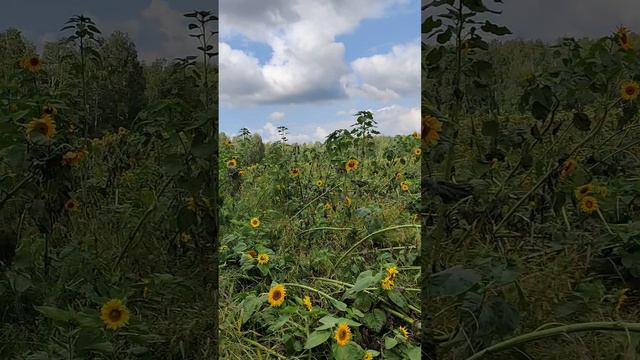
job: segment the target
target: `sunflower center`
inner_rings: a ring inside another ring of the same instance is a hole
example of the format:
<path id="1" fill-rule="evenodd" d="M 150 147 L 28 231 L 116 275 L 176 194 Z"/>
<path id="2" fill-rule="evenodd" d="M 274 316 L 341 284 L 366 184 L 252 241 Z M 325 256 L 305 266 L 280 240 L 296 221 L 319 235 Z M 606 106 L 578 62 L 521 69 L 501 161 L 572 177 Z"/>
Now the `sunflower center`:
<path id="1" fill-rule="evenodd" d="M 39 59 L 34 57 L 30 59 L 30 65 L 35 66 L 39 65 Z"/>
<path id="2" fill-rule="evenodd" d="M 592 208 L 593 206 L 593 202 L 591 201 L 587 201 L 585 204 L 586 207 L 588 208 Z"/>
<path id="3" fill-rule="evenodd" d="M 345 340 L 347 336 L 346 330 L 342 329 L 340 331 L 339 329 L 338 336 L 340 340 Z"/>
<path id="4" fill-rule="evenodd" d="M 120 310 L 116 309 L 114 309 L 109 312 L 109 318 L 110 320 L 115 322 L 120 320 L 122 314 Z"/>
<path id="5" fill-rule="evenodd" d="M 273 299 L 275 300 L 279 300 L 282 296 L 282 295 L 281 291 L 277 290 L 275 290 L 273 294 Z"/>
<path id="6" fill-rule="evenodd" d="M 36 125 L 34 129 L 44 135 L 46 135 L 48 130 L 48 128 L 47 124 L 44 123 L 40 123 Z"/>
<path id="7" fill-rule="evenodd" d="M 71 202 L 69 203 L 68 203 L 67 207 L 71 209 L 75 207 L 75 203 Z"/>
<path id="8" fill-rule="evenodd" d="M 635 88 L 631 86 L 628 86 L 625 91 L 626 91 L 626 94 L 631 95 L 633 95 L 635 92 Z"/>

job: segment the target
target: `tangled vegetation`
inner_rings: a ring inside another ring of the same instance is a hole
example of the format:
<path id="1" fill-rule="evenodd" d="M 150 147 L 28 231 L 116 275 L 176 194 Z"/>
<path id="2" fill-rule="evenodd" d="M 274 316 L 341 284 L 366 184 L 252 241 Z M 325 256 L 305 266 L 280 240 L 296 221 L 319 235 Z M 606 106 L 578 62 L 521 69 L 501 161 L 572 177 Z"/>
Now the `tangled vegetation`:
<path id="1" fill-rule="evenodd" d="M 431 2 L 423 8 L 423 135 L 437 133 L 438 142 L 423 141 L 424 235 L 424 314 L 425 332 L 423 350 L 429 359 L 636 359 L 639 353 L 640 329 L 637 301 L 640 258 L 640 185 L 640 138 L 637 100 L 640 93 L 640 59 L 635 36 L 622 26 L 601 39 L 563 39 L 551 45 L 540 42 L 486 40 L 511 33 L 509 29 L 493 22 L 500 19 L 497 0 L 444 0 Z"/>
<path id="2" fill-rule="evenodd" d="M 322 144 L 292 145 L 287 142 L 287 129 L 280 126 L 281 141 L 263 144 L 259 137 L 244 129 L 235 137 L 221 136 L 220 165 L 221 220 L 220 279 L 220 357 L 226 359 L 420 359 L 420 319 L 418 279 L 419 227 L 417 216 L 419 201 L 419 134 L 391 137 L 379 136 L 372 113 L 364 111 L 358 113 L 351 129 L 335 130 Z"/>

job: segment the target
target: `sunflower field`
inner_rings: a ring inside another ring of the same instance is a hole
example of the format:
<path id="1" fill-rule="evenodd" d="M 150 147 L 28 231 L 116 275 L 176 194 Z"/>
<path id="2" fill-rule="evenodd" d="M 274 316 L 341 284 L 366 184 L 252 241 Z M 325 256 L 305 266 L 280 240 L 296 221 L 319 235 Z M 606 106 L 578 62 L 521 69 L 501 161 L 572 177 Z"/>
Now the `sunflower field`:
<path id="1" fill-rule="evenodd" d="M 215 289 L 217 283 L 216 244 L 212 241 L 215 225 L 217 142 L 217 69 L 210 60 L 214 55 L 210 30 L 217 17 L 210 11 L 197 11 L 184 15 L 193 23 L 184 31 L 201 41 L 196 54 L 174 61 L 158 60 L 150 65 L 139 61 L 135 46 L 126 33 L 116 31 L 106 37 L 91 18 L 78 14 L 61 26 L 62 41 L 47 43 L 41 53 L 15 28 L 0 33 L 0 359 L 209 359 L 215 356 L 217 320 Z"/>
<path id="2" fill-rule="evenodd" d="M 263 144 L 259 136 L 243 128 L 238 136 L 221 135 L 219 165 L 221 206 L 220 213 L 220 359 L 420 359 L 421 315 L 419 281 L 420 226 L 418 214 L 420 210 L 419 161 L 421 154 L 419 134 L 391 137 L 378 135 L 372 112 L 360 111 L 352 128 L 336 130 L 322 143 L 298 145 L 288 143 L 286 127 L 279 127 L 281 141 Z"/>
<path id="3" fill-rule="evenodd" d="M 640 91 L 640 54 L 638 37 L 623 26 L 611 30 L 610 35 L 591 39 L 564 38 L 554 43 L 501 39 L 512 31 L 500 23 L 500 1 L 443 0 L 423 5 L 423 140 L 422 179 L 425 211 L 422 265 L 425 270 L 423 323 L 425 336 L 423 347 L 427 359 L 638 359 L 640 355 L 640 313 L 637 306 L 640 299 L 640 125 L 638 106 Z"/>

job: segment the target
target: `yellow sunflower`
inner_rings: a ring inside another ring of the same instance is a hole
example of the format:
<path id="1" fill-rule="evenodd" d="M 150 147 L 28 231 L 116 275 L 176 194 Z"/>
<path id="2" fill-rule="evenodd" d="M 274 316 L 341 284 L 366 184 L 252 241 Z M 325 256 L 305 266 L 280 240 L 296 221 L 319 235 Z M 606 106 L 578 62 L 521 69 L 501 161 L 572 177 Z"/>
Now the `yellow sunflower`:
<path id="1" fill-rule="evenodd" d="M 257 260 L 259 264 L 264 265 L 268 263 L 270 258 L 269 259 L 269 255 L 265 253 L 261 253 L 263 254 L 259 254 Z"/>
<path id="2" fill-rule="evenodd" d="M 405 181 L 402 181 L 400 185 L 402 190 L 406 192 L 409 191 L 409 186 L 410 186 L 409 182 Z"/>
<path id="3" fill-rule="evenodd" d="M 590 195 L 592 194 L 593 190 L 593 185 L 590 183 L 578 187 L 575 191 L 575 195 L 577 200 L 582 200 L 585 196 Z"/>
<path id="4" fill-rule="evenodd" d="M 20 66 L 24 69 L 34 73 L 41 71 L 42 67 L 42 61 L 36 56 L 31 56 L 29 57 L 25 57 L 20 60 Z"/>
<path id="5" fill-rule="evenodd" d="M 351 159 L 347 161 L 345 167 L 346 171 L 349 172 L 353 170 L 357 169 L 359 163 L 358 160 L 354 159 Z"/>
<path id="6" fill-rule="evenodd" d="M 351 331 L 347 323 L 340 323 L 337 328 L 335 335 L 335 337 L 336 341 L 339 346 L 344 346 L 350 341 L 351 337 L 352 336 Z"/>
<path id="7" fill-rule="evenodd" d="M 627 81 L 622 82 L 620 86 L 620 94 L 622 98 L 627 101 L 631 101 L 636 100 L 640 92 L 640 86 L 637 82 L 633 81 Z"/>
<path id="8" fill-rule="evenodd" d="M 577 163 L 574 159 L 570 159 L 566 161 L 565 161 L 562 167 L 561 173 L 561 177 L 564 178 L 571 176 L 576 169 L 577 167 Z"/>
<path id="9" fill-rule="evenodd" d="M 351 198 L 347 196 L 344 200 L 344 205 L 347 207 L 351 207 L 349 206 L 353 203 L 352 202 Z"/>
<path id="10" fill-rule="evenodd" d="M 65 205 L 65 209 L 69 211 L 75 211 L 78 209 L 79 203 L 77 200 L 73 199 L 70 199 L 66 201 Z"/>
<path id="11" fill-rule="evenodd" d="M 396 275 L 400 272 L 399 271 L 396 266 L 393 266 L 386 269 L 388 276 L 391 280 L 394 280 Z"/>
<path id="12" fill-rule="evenodd" d="M 186 205 L 189 210 L 196 211 L 197 209 L 197 204 L 195 198 L 191 197 L 188 197 L 186 200 Z"/>
<path id="13" fill-rule="evenodd" d="M 128 130 L 127 129 L 123 127 L 119 127 L 117 133 L 119 136 L 123 136 L 127 134 Z"/>
<path id="14" fill-rule="evenodd" d="M 290 176 L 295 177 L 299 176 L 300 174 L 300 169 L 296 167 L 291 169 L 290 168 L 289 174 L 290 172 Z"/>
<path id="15" fill-rule="evenodd" d="M 580 209 L 584 212 L 590 214 L 598 210 L 598 203 L 597 199 L 591 196 L 587 196 L 583 197 L 580 203 Z"/>
<path id="16" fill-rule="evenodd" d="M 281 306 L 284 302 L 286 294 L 286 288 L 281 284 L 277 284 L 271 288 L 268 295 L 268 301 L 271 305 L 273 307 L 277 307 Z"/>
<path id="17" fill-rule="evenodd" d="M 409 332 L 406 327 L 402 326 L 401 325 L 398 329 L 401 334 L 402 334 L 405 339 L 408 339 L 409 335 Z"/>
<path id="18" fill-rule="evenodd" d="M 412 136 L 415 140 L 419 140 L 420 138 L 420 134 L 416 131 L 415 130 L 412 134 Z"/>
<path id="19" fill-rule="evenodd" d="M 259 227 L 261 223 L 258 217 L 254 217 L 250 219 L 250 223 L 251 227 L 256 228 L 258 228 Z"/>
<path id="20" fill-rule="evenodd" d="M 397 180 L 397 181 L 402 179 L 403 174 L 399 172 L 396 172 L 394 176 L 395 180 Z"/>
<path id="21" fill-rule="evenodd" d="M 116 330 L 127 325 L 129 320 L 129 312 L 128 310 L 120 299 L 112 299 L 104 304 L 101 309 L 101 319 L 105 324 L 108 329 Z"/>
<path id="22" fill-rule="evenodd" d="M 317 180 L 316 182 L 316 186 L 319 188 L 321 188 L 323 184 L 323 181 L 321 180 Z"/>
<path id="23" fill-rule="evenodd" d="M 394 284 L 393 280 L 388 276 L 381 282 L 381 288 L 385 290 L 389 290 L 393 288 Z"/>
<path id="24" fill-rule="evenodd" d="M 50 139 L 54 137 L 56 133 L 56 127 L 55 122 L 51 116 L 44 116 L 41 118 L 35 118 L 27 124 L 27 133 L 31 136 L 33 132 L 37 132 Z"/>
<path id="25" fill-rule="evenodd" d="M 629 32 L 627 28 L 623 26 L 619 27 L 616 33 L 616 37 L 618 44 L 622 50 L 627 51 L 632 50 L 633 48 L 631 41 L 629 37 Z"/>
<path id="26" fill-rule="evenodd" d="M 422 152 L 421 148 L 416 148 L 415 150 L 414 148 L 414 153 L 416 156 L 420 156 L 422 153 Z"/>
<path id="27" fill-rule="evenodd" d="M 235 168 L 237 165 L 237 160 L 235 159 L 231 159 L 227 161 L 227 167 L 230 168 Z"/>
<path id="28" fill-rule="evenodd" d="M 439 140 L 440 136 L 439 132 L 441 131 L 442 125 L 439 120 L 432 116 L 425 116 L 422 120 L 422 133 L 427 145 L 435 143 Z"/>
<path id="29" fill-rule="evenodd" d="M 224 140 L 224 145 L 226 146 L 230 146 L 232 145 L 232 141 L 231 140 L 227 138 L 227 139 Z"/>
<path id="30" fill-rule="evenodd" d="M 330 202 L 326 202 L 324 205 L 324 209 L 327 210 L 331 210 L 333 208 L 331 203 Z"/>
<path id="31" fill-rule="evenodd" d="M 251 258 L 255 258 L 257 256 L 257 252 L 253 250 L 250 250 L 246 252 L 246 255 Z"/>
<path id="32" fill-rule="evenodd" d="M 373 360 L 373 354 L 371 352 L 367 351 L 365 351 L 363 358 L 363 360 Z"/>
<path id="33" fill-rule="evenodd" d="M 310 297 L 307 295 L 305 295 L 303 299 L 303 303 L 310 313 L 312 310 L 312 303 Z"/>

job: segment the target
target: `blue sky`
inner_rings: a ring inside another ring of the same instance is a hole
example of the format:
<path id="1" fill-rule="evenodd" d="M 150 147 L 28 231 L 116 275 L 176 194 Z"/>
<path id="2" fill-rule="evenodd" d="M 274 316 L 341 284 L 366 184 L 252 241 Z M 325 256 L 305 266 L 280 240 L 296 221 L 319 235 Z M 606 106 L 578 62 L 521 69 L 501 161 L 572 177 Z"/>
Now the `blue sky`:
<path id="1" fill-rule="evenodd" d="M 141 59 L 151 61 L 159 57 L 171 58 L 188 56 L 195 52 L 196 41 L 188 36 L 187 27 L 188 21 L 181 15 L 192 10 L 217 10 L 218 1 L 204 0 L 113 0 L 106 1 L 90 0 L 68 0 L 62 1 L 40 0 L 3 0 L 0 18 L 0 31 L 11 27 L 20 29 L 25 37 L 41 49 L 45 42 L 59 39 L 63 35 L 59 31 L 70 17 L 81 13 L 91 17 L 106 36 L 115 30 L 127 32 L 135 42 Z"/>
<path id="2" fill-rule="evenodd" d="M 250 0 L 220 0 L 220 100 L 220 132 L 236 135 L 242 126 L 258 133 L 267 141 L 274 140 L 277 126 L 288 126 L 292 142 L 322 141 L 328 133 L 338 128 L 347 128 L 354 120 L 353 113 L 362 110 L 372 110 L 384 134 L 407 134 L 419 129 L 420 81 L 420 3 L 416 0 L 353 0 L 346 2 L 339 0 L 319 2 L 312 0 L 265 0 L 258 5 Z"/>

